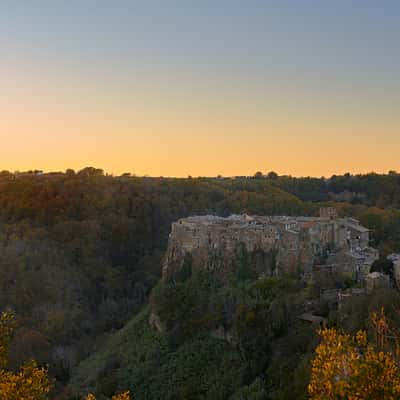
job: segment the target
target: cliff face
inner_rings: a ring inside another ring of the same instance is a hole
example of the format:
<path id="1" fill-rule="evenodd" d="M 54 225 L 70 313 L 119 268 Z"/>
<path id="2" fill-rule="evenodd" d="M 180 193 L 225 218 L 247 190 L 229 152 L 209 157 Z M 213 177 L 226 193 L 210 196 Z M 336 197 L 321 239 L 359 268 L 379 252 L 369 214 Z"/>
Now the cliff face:
<path id="1" fill-rule="evenodd" d="M 357 220 L 350 218 L 338 218 L 334 216 L 306 217 L 260 216 L 235 215 L 227 218 L 211 216 L 196 216 L 182 219 L 173 223 L 163 265 L 163 282 L 168 283 L 185 282 L 195 271 L 209 271 L 229 287 L 231 277 L 242 279 L 256 279 L 262 276 L 272 276 L 287 273 L 295 274 L 306 281 L 316 273 L 331 276 L 342 273 L 350 274 L 361 283 L 378 254 L 377 250 L 368 246 L 369 238 L 368 230 L 360 225 Z M 176 320 L 163 311 L 163 305 L 171 297 L 173 307 L 185 301 L 186 297 L 180 297 L 182 292 L 177 291 L 179 297 L 173 298 L 176 285 L 161 285 L 161 294 L 163 287 L 167 290 L 165 298 L 154 296 L 151 324 L 159 330 L 163 330 L 166 323 L 176 323 Z M 231 341 L 229 329 L 224 324 L 214 327 L 213 335 Z M 200 283 L 201 299 L 209 297 L 209 292 L 205 292 Z M 189 285 L 185 288 L 196 293 L 195 288 Z"/>
<path id="2" fill-rule="evenodd" d="M 163 280 L 173 279 L 200 269 L 212 271 L 223 278 L 232 274 L 246 274 L 251 277 L 277 275 L 283 273 L 296 273 L 305 277 L 310 276 L 315 266 L 326 266 L 334 270 L 350 272 L 360 281 L 368 272 L 371 265 L 378 257 L 378 252 L 369 246 L 369 230 L 361 225 L 354 218 L 340 218 L 322 213 L 320 217 L 253 216 L 243 215 L 235 215 L 225 218 L 210 216 L 196 216 L 182 219 L 173 223 L 163 267 Z"/>
<path id="3" fill-rule="evenodd" d="M 310 272 L 314 261 L 312 245 L 310 238 L 309 230 L 294 220 L 287 217 L 252 217 L 245 215 L 224 218 L 209 216 L 198 216 L 182 219 L 173 223 L 163 267 L 163 279 L 167 280 L 175 277 L 189 267 L 192 271 L 202 269 L 213 271 L 222 277 L 234 273 L 240 273 L 241 268 L 259 275 L 276 275 L 283 272 L 294 272 L 305 273 Z"/>

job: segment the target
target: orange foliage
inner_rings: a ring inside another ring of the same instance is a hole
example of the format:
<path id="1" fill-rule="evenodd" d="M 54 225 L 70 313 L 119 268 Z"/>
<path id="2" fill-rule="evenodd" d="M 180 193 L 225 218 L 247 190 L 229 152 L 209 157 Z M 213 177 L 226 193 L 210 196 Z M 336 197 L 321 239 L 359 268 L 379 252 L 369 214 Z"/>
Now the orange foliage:
<path id="1" fill-rule="evenodd" d="M 52 385 L 45 368 L 38 367 L 36 363 L 32 361 L 23 365 L 18 372 L 14 373 L 6 370 L 8 362 L 8 348 L 13 330 L 15 325 L 13 313 L 2 313 L 0 316 L 0 398 L 10 400 L 44 400 L 48 398 L 48 394 L 52 387 Z"/>
<path id="2" fill-rule="evenodd" d="M 112 398 L 112 400 L 130 400 L 130 395 L 128 391 L 126 392 L 124 392 L 117 395 L 114 395 Z M 88 394 L 85 399 L 86 400 L 96 400 L 96 397 L 92 394 Z"/>
<path id="3" fill-rule="evenodd" d="M 392 352 L 380 350 L 368 343 L 366 333 L 360 330 L 355 336 L 339 333 L 334 329 L 325 329 L 319 332 L 322 341 L 316 350 L 315 357 L 312 362 L 311 380 L 308 389 L 311 400 L 347 399 L 352 400 L 372 400 L 379 399 L 394 400 L 400 398 L 400 371 Z M 381 327 L 386 327 L 381 319 Z M 375 316 L 378 321 L 380 316 Z"/>
<path id="4" fill-rule="evenodd" d="M 48 372 L 46 368 L 39 367 L 35 361 L 32 361 L 23 365 L 18 372 L 15 373 L 7 370 L 8 358 L 8 348 L 15 325 L 14 316 L 12 313 L 0 313 L 0 400 L 47 400 L 49 393 L 52 388 L 52 382 L 48 376 Z M 130 400 L 129 392 L 125 392 L 114 396 L 113 395 L 112 400 Z M 96 400 L 95 395 L 89 394 L 85 400 Z"/>

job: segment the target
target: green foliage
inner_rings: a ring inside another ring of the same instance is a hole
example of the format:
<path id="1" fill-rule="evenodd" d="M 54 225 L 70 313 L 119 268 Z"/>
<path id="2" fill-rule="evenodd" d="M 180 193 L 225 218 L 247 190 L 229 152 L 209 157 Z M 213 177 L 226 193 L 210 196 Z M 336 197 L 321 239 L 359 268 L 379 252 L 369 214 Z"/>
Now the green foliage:
<path id="1" fill-rule="evenodd" d="M 147 322 L 149 315 L 145 311 L 129 323 L 120 331 L 106 342 L 102 350 L 81 364 L 76 374 L 72 380 L 69 388 L 71 393 L 83 393 L 88 390 L 100 395 L 105 394 L 103 377 L 108 376 L 107 380 L 111 390 L 122 387 L 133 389 L 137 398 L 154 399 L 225 399 L 239 387 L 242 380 L 243 366 L 238 353 L 225 342 L 207 337 L 200 336 L 186 341 L 179 346 L 170 346 L 164 336 L 159 334 L 150 328 Z"/>
<path id="2" fill-rule="evenodd" d="M 281 176 L 277 177 L 271 182 L 276 186 L 295 195 L 302 200 L 311 201 L 342 201 L 354 204 L 360 204 L 368 206 L 377 206 L 381 208 L 391 207 L 400 208 L 400 175 L 393 171 L 388 174 L 380 174 L 372 173 L 361 175 L 355 175 L 345 174 L 341 176 L 333 175 L 330 179 L 320 178 L 297 178 L 289 176 Z"/>
<path id="3" fill-rule="evenodd" d="M 28 355 L 50 364 L 50 369 L 61 381 L 67 381 L 74 366 L 83 357 L 87 356 L 106 333 L 120 328 L 147 303 L 150 291 L 160 278 L 161 262 L 166 246 L 171 223 L 179 218 L 194 214 L 216 213 L 222 215 L 241 212 L 256 213 L 271 213 L 283 211 L 282 204 L 294 212 L 303 206 L 295 197 L 270 186 L 247 188 L 240 183 L 231 185 L 203 179 L 156 179 L 125 176 L 117 177 L 107 176 L 99 169 L 88 167 L 81 171 L 49 174 L 25 173 L 16 174 L 4 173 L 0 175 L 0 303 L 15 310 L 23 328 L 16 336 L 16 343 L 24 342 L 24 331 L 31 329 L 49 345 L 48 351 L 42 352 L 43 346 L 29 346 L 33 351 L 16 351 L 11 356 L 20 364 Z M 193 330 L 198 325 L 207 325 L 214 315 L 191 323 Z M 184 281 L 191 277 L 190 261 L 179 279 Z"/>
<path id="4" fill-rule="evenodd" d="M 200 178 L 183 179 L 142 178 L 126 175 L 113 177 L 96 168 L 89 167 L 77 172 L 43 174 L 36 172 L 14 174 L 6 172 L 0 173 L 0 308 L 16 310 L 18 326 L 10 346 L 10 362 L 18 366 L 31 357 L 49 365 L 50 374 L 57 378 L 59 390 L 70 381 L 70 387 L 82 393 L 90 391 L 105 395 L 129 388 L 138 398 L 159 399 L 300 399 L 304 397 L 308 373 L 307 364 L 313 345 L 313 332 L 296 320 L 306 296 L 315 300 L 327 283 L 318 277 L 307 292 L 291 277 L 258 279 L 261 270 L 274 274 L 275 255 L 237 249 L 235 273 L 223 282 L 213 275 L 192 271 L 190 258 L 186 259 L 180 274 L 174 282 L 160 282 L 162 260 L 172 222 L 182 217 L 197 214 L 228 215 L 232 213 L 304 215 L 317 215 L 320 205 L 335 205 L 341 215 L 352 215 L 373 230 L 373 238 L 383 257 L 373 268 L 391 273 L 391 267 L 385 260 L 386 254 L 400 250 L 400 181 L 398 173 L 336 176 L 326 179 L 279 176 L 273 172 L 257 178 L 217 179 Z M 389 304 L 400 306 L 393 291 L 374 293 L 370 299 L 356 299 L 348 305 L 351 318 L 335 321 L 352 330 L 368 326 L 368 312 L 383 304 L 395 326 L 400 326 Z M 149 304 L 163 322 L 166 331 L 158 333 L 147 326 L 148 314 L 143 309 Z M 338 275 L 328 282 L 339 289 L 353 286 L 351 279 Z"/>
<path id="5" fill-rule="evenodd" d="M 377 271 L 388 275 L 392 277 L 394 273 L 393 268 L 393 262 L 385 258 L 382 257 L 375 261 L 371 267 L 371 272 Z"/>
<path id="6" fill-rule="evenodd" d="M 234 267 L 235 277 L 240 280 L 256 279 L 261 273 L 269 272 L 269 275 L 273 275 L 276 270 L 276 251 L 265 252 L 261 249 L 257 249 L 252 252 L 248 252 L 244 244 L 236 249 L 236 253 L 234 261 Z"/>
<path id="7" fill-rule="evenodd" d="M 112 382 L 135 392 L 140 398 L 153 399 L 205 399 L 248 398 L 267 398 L 266 372 L 270 361 L 275 352 L 274 345 L 299 323 L 295 318 L 300 302 L 296 280 L 290 277 L 268 278 L 244 281 L 221 282 L 211 273 L 202 272 L 194 274 L 182 283 L 162 282 L 153 290 L 150 304 L 152 312 L 157 314 L 165 330 L 160 334 L 150 328 L 147 321 L 150 316 L 146 313 L 132 321 L 107 343 L 104 350 L 82 363 L 71 384 L 74 390 L 83 393 L 90 390 L 105 394 L 105 388 L 95 382 L 108 382 L 111 392 L 118 389 Z M 275 381 L 282 378 L 271 371 L 269 379 Z M 296 356 L 306 349 L 299 344 L 296 348 Z M 215 335 L 219 328 L 224 330 L 226 337 Z M 90 382 L 84 379 L 92 371 L 98 371 L 91 376 Z"/>
<path id="8" fill-rule="evenodd" d="M 265 383 L 261 379 L 257 378 L 254 382 L 241 388 L 230 397 L 229 400 L 268 400 L 269 398 L 266 387 Z"/>

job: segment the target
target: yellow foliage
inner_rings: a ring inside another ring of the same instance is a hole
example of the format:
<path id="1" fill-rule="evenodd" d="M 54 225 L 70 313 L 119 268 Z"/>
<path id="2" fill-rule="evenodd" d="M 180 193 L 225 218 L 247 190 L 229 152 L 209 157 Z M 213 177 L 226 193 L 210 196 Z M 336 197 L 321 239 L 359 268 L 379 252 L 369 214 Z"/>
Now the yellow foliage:
<path id="1" fill-rule="evenodd" d="M 374 329 L 375 336 L 375 340 L 377 344 L 380 348 L 385 348 L 387 335 L 390 332 L 389 325 L 386 318 L 383 307 L 382 307 L 379 313 L 377 312 L 372 312 L 370 316 L 371 321 Z"/>
<path id="2" fill-rule="evenodd" d="M 8 348 L 15 325 L 14 318 L 12 313 L 4 312 L 0 314 L 0 371 L 7 367 L 8 360 Z"/>
<path id="3" fill-rule="evenodd" d="M 132 399 L 130 397 L 129 391 L 125 392 L 115 395 L 112 397 L 112 400 L 128 400 Z M 92 394 L 88 394 L 85 399 L 86 400 L 96 400 L 96 397 Z"/>
<path id="4" fill-rule="evenodd" d="M 12 313 L 0 313 L 0 400 L 47 400 L 49 393 L 52 388 L 52 383 L 48 376 L 48 372 L 46 368 L 39 367 L 34 361 L 24 364 L 19 371 L 15 373 L 7 370 L 8 358 L 8 348 L 15 325 L 14 316 Z M 125 392 L 118 395 L 113 396 L 111 400 L 130 400 L 129 392 Z M 85 400 L 96 400 L 95 395 L 89 394 Z"/>
<path id="5" fill-rule="evenodd" d="M 334 329 L 325 329 L 320 331 L 321 343 L 317 348 L 312 363 L 311 379 L 308 389 L 311 400 L 347 399 L 352 400 L 372 400 L 379 399 L 394 400 L 400 398 L 400 371 L 392 353 L 379 350 L 368 343 L 366 333 L 361 331 L 354 336 L 339 333 Z"/>
<path id="6" fill-rule="evenodd" d="M 47 373 L 46 369 L 37 367 L 36 363 L 32 362 L 23 366 L 18 373 L 14 373 L 3 370 L 0 373 L 0 398 L 10 400 L 18 400 L 22 399 L 27 400 L 46 400 L 51 389 L 51 385 Z"/>
<path id="7" fill-rule="evenodd" d="M 0 399 L 15 400 L 44 400 L 48 398 L 48 394 L 52 387 L 49 377 L 45 368 L 38 367 L 36 363 L 32 361 L 23 365 L 18 372 L 14 373 L 6 370 L 8 362 L 8 348 L 15 325 L 13 313 L 2 313 L 0 316 Z"/>
<path id="8" fill-rule="evenodd" d="M 129 391 L 127 391 L 122 393 L 121 393 L 117 395 L 114 395 L 112 398 L 112 400 L 130 400 L 130 396 Z"/>

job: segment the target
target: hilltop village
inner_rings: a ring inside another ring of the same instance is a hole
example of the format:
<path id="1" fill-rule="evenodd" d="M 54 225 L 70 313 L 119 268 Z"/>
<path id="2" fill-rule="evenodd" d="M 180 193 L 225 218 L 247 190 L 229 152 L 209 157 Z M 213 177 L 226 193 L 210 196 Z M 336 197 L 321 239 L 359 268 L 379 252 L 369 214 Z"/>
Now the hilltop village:
<path id="1" fill-rule="evenodd" d="M 366 295 L 376 288 L 386 288 L 400 281 L 400 255 L 394 253 L 387 258 L 393 262 L 395 282 L 391 282 L 390 276 L 379 272 L 371 272 L 371 267 L 379 257 L 378 250 L 370 246 L 370 230 L 360 224 L 357 219 L 348 217 L 342 218 L 338 217 L 336 209 L 332 207 L 322 207 L 317 217 L 287 216 L 265 216 L 233 215 L 226 218 L 208 215 L 184 218 L 173 223 L 163 267 L 163 280 L 174 279 L 183 273 L 187 273 L 186 268 L 190 265 L 191 271 L 206 269 L 223 278 L 235 273 L 243 266 L 258 276 L 275 276 L 285 274 L 294 274 L 307 283 L 316 278 L 318 274 L 328 278 L 336 274 L 345 275 L 354 283 L 354 287 L 343 290 L 335 289 L 328 285 L 320 294 L 321 298 L 338 307 L 355 296 Z M 306 313 L 304 318 L 314 322 Z"/>
<path id="2" fill-rule="evenodd" d="M 238 250 L 242 248 L 248 253 L 262 252 L 271 256 L 268 262 L 263 265 L 265 269 L 258 272 L 265 275 L 276 275 L 284 273 L 297 273 L 306 278 L 311 278 L 313 271 L 323 270 L 332 272 L 333 270 L 350 273 L 360 282 L 367 278 L 371 266 L 379 257 L 378 251 L 370 246 L 370 231 L 353 218 L 338 218 L 334 208 L 320 208 L 320 217 L 257 216 L 235 215 L 225 218 L 214 216 L 196 216 L 185 218 L 173 223 L 163 270 L 164 278 L 180 268 L 186 255 L 191 256 L 193 268 L 206 268 L 218 271 L 219 267 L 224 272 L 228 272 L 238 254 Z"/>

